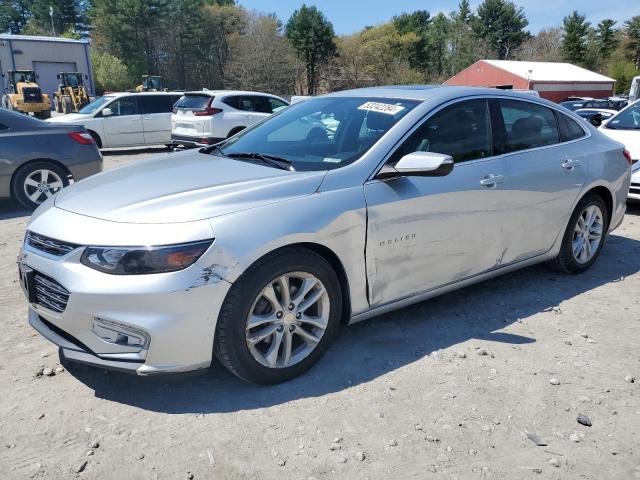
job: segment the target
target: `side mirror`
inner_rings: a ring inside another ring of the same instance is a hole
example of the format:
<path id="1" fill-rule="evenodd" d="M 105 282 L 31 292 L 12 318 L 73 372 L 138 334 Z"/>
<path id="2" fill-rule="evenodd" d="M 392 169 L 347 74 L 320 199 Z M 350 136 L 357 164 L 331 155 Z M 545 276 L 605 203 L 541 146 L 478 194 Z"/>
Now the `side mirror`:
<path id="1" fill-rule="evenodd" d="M 60 76 L 62 75 L 58 74 L 56 75 L 57 79 L 60 79 L 62 77 Z"/>
<path id="2" fill-rule="evenodd" d="M 602 115 L 598 113 L 598 114 L 593 115 L 589 120 L 591 124 L 597 127 L 601 125 L 603 121 L 603 119 Z"/>
<path id="3" fill-rule="evenodd" d="M 112 115 L 113 113 L 111 109 L 107 107 L 107 108 L 102 109 L 102 111 L 101 112 L 103 117 L 107 117 Z"/>
<path id="4" fill-rule="evenodd" d="M 421 152 L 420 151 L 410 153 L 404 156 L 392 167 L 384 167 L 379 173 L 377 178 L 381 179 L 398 177 L 403 176 L 424 176 L 429 177 L 446 176 L 453 170 L 454 166 L 453 158 L 449 155 L 432 152 Z"/>

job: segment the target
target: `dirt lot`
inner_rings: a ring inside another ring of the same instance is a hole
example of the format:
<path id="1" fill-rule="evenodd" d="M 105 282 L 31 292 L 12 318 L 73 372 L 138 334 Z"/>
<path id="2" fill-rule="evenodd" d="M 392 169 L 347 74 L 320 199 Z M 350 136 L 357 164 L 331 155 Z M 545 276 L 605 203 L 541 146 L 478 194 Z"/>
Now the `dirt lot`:
<path id="1" fill-rule="evenodd" d="M 207 375 L 144 379 L 82 367 L 60 370 L 57 349 L 28 326 L 26 303 L 16 280 L 15 260 L 29 214 L 10 202 L 0 202 L 0 317 L 3 335 L 0 341 L 0 479 L 32 478 L 157 479 L 409 479 L 640 479 L 640 208 L 631 209 L 622 226 L 608 239 L 599 261 L 589 273 L 573 277 L 552 273 L 543 266 L 530 268 L 345 329 L 321 363 L 304 377 L 272 388 L 245 385 L 216 364 Z M 106 154 L 106 168 L 150 156 L 154 150 Z M 53 368 L 54 376 L 36 376 L 41 367 Z M 591 427 L 577 423 L 579 413 L 589 418 Z"/>

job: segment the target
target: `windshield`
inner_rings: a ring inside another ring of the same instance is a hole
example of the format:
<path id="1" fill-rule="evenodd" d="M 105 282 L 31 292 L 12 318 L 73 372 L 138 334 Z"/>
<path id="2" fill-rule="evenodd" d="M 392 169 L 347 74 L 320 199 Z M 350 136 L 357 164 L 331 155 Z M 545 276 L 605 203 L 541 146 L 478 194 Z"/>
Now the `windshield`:
<path id="1" fill-rule="evenodd" d="M 14 81 L 17 83 L 35 83 L 36 81 L 35 75 L 34 72 L 30 71 L 18 71 L 14 73 Z"/>
<path id="2" fill-rule="evenodd" d="M 102 96 L 87 105 L 78 111 L 78 113 L 83 114 L 91 114 L 95 112 L 114 99 L 114 97 L 110 96 Z"/>
<path id="3" fill-rule="evenodd" d="M 295 170 L 321 170 L 334 169 L 350 164 L 358 159 L 395 124 L 420 102 L 412 100 L 383 98 L 361 98 L 327 97 L 304 101 L 282 110 L 263 123 L 236 136 L 221 145 L 213 153 L 234 156 L 247 153 L 266 155 L 288 160 Z"/>
<path id="4" fill-rule="evenodd" d="M 607 123 L 606 127 L 611 129 L 628 130 L 636 130 L 640 129 L 640 102 L 635 103 L 619 113 Z"/>

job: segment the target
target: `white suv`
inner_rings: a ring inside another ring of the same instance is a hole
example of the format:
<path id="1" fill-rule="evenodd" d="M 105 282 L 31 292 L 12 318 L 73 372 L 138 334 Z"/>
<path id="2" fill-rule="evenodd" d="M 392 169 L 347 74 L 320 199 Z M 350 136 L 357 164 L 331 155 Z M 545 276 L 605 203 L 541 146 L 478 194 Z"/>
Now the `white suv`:
<path id="1" fill-rule="evenodd" d="M 282 109 L 290 104 L 283 99 L 276 96 L 262 93 L 238 91 L 215 91 L 204 89 L 202 91 L 186 92 L 174 106 L 174 113 L 171 120 L 172 133 L 171 138 L 173 143 L 188 146 L 204 146 L 217 143 L 237 133 L 245 128 Z"/>
<path id="2" fill-rule="evenodd" d="M 121 92 L 106 94 L 83 108 L 77 113 L 54 117 L 46 121 L 54 123 L 81 125 L 85 127 L 93 137 L 99 148 L 116 148 L 151 145 L 171 145 L 171 119 L 173 104 L 182 97 L 182 92 Z"/>

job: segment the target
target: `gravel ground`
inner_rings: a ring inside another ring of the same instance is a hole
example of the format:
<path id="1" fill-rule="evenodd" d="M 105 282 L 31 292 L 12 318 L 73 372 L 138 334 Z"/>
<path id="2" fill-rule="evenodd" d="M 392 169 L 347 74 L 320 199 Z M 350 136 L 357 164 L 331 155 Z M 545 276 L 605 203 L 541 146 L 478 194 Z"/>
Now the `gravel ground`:
<path id="1" fill-rule="evenodd" d="M 16 279 L 15 260 L 29 214 L 10 202 L 0 202 L 0 318 L 3 334 L 0 340 L 0 478 L 237 479 L 412 479 L 640 479 L 640 353 L 638 346 L 640 316 L 640 208 L 631 209 L 623 224 L 608 240 L 595 268 L 581 276 L 562 276 L 539 265 L 344 329 L 321 363 L 303 377 L 272 388 L 246 385 L 216 364 L 205 375 L 155 378 L 140 378 L 78 366 L 60 367 L 56 348 L 28 326 L 26 304 Z M 161 149 L 106 153 L 105 168 L 141 159 Z"/>

